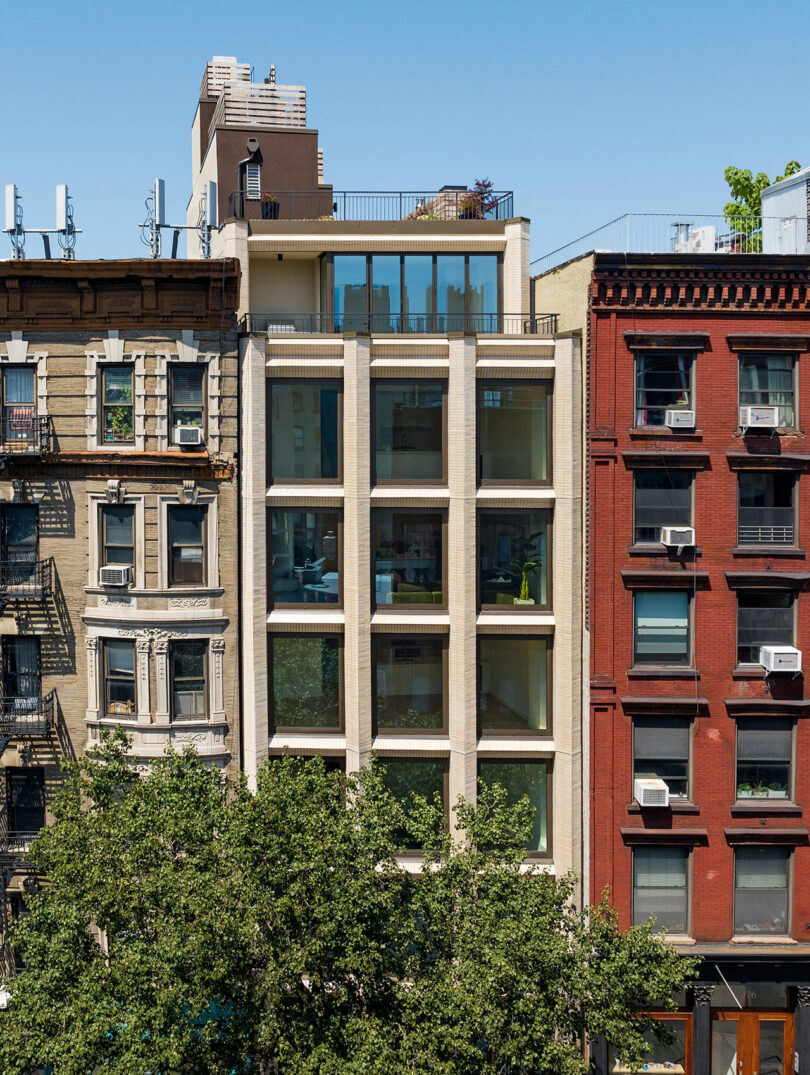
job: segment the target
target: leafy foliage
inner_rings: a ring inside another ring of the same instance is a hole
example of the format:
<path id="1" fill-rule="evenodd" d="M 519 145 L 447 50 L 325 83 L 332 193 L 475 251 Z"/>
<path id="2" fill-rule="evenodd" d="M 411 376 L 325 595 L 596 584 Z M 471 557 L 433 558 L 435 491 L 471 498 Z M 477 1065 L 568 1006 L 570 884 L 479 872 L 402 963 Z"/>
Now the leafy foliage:
<path id="1" fill-rule="evenodd" d="M 456 812 L 468 839 L 452 844 L 440 805 L 417 798 L 403 805 L 386 791 L 378 764 L 350 777 L 327 772 L 321 759 L 278 758 L 260 771 L 255 794 L 241 781 L 230 787 L 190 751 L 161 758 L 143 780 L 126 763 L 124 733 L 117 733 L 88 758 L 71 765 L 54 811 L 56 823 L 36 840 L 36 862 L 49 878 L 14 931 L 26 967 L 11 983 L 11 1007 L 0 1015 L 0 1071 L 20 1075 L 47 1063 L 62 1075 L 81 1075 L 102 1068 L 135 1073 L 271 1072 L 275 1075 L 364 1075 L 395 1071 L 449 1075 L 526 1075 L 540 1071 L 581 1075 L 588 1070 L 580 1045 L 582 1033 L 605 1033 L 633 1064 L 644 1054 L 641 1033 L 651 1022 L 636 1011 L 678 990 L 692 966 L 643 927 L 621 934 L 606 904 L 585 914 L 573 904 L 574 880 L 521 869 L 533 813 L 527 799 L 509 808 L 502 787 L 483 788 L 476 808 L 460 801 Z M 394 853 L 403 826 L 428 850 L 421 877 L 399 866 Z"/>
<path id="2" fill-rule="evenodd" d="M 765 173 L 757 173 L 755 177 L 750 170 L 730 166 L 725 169 L 724 176 L 729 186 L 732 200 L 726 203 L 723 210 L 724 216 L 731 221 L 742 218 L 759 218 L 762 214 L 761 193 L 767 187 L 800 171 L 800 163 L 793 160 L 787 163 L 783 174 L 771 181 Z"/>

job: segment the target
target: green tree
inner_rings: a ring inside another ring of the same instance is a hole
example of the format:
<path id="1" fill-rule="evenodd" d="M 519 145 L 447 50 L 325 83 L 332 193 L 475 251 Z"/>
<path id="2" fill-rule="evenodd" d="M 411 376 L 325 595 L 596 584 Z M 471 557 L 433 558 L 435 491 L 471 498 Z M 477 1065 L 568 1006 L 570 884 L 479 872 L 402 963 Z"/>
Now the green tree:
<path id="1" fill-rule="evenodd" d="M 264 765 L 254 795 L 242 781 L 230 786 L 190 751 L 158 760 L 144 779 L 128 768 L 121 732 L 88 758 L 68 766 L 66 784 L 54 808 L 55 824 L 37 839 L 33 857 L 49 878 L 14 931 L 26 967 L 9 984 L 11 1004 L 0 1016 L 0 1071 L 20 1075 L 48 1063 L 61 1075 L 82 1075 L 101 1068 L 133 1073 L 261 1072 L 276 1075 L 367 1075 L 395 1071 L 443 1075 L 528 1075 L 539 1070 L 578 1075 L 588 1071 L 581 1047 L 582 1034 L 604 1033 L 634 1065 L 645 1051 L 641 1034 L 651 1021 L 638 1010 L 672 996 L 694 968 L 644 926 L 622 934 L 607 906 L 579 912 L 572 902 L 574 880 L 520 869 L 533 814 L 527 800 L 508 808 L 503 788 L 483 789 L 478 805 L 457 804 L 467 840 L 451 844 L 440 802 L 399 802 L 386 790 L 382 766 L 371 765 L 355 778 L 327 772 L 322 761 L 285 758 Z M 395 853 L 404 827 L 426 850 L 426 869 L 418 877 L 399 865 Z"/>
<path id="2" fill-rule="evenodd" d="M 729 186 L 732 199 L 724 205 L 723 215 L 731 222 L 744 218 L 760 218 L 762 214 L 761 193 L 767 187 L 800 171 L 800 163 L 792 159 L 786 164 L 784 174 L 776 177 L 772 182 L 764 172 L 753 175 L 750 169 L 741 169 L 731 165 L 725 169 L 724 176 Z"/>

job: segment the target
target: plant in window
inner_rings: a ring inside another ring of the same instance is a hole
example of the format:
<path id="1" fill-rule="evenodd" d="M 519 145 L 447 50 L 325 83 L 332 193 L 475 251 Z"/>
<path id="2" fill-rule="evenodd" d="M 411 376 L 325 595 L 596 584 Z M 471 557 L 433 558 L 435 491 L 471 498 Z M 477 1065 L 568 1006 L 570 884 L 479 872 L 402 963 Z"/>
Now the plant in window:
<path id="1" fill-rule="evenodd" d="M 122 441 L 131 439 L 133 434 L 133 426 L 132 413 L 130 407 L 116 407 L 109 410 L 107 415 L 108 423 L 108 427 L 112 434 L 114 440 L 120 440 Z"/>
<path id="2" fill-rule="evenodd" d="M 529 596 L 529 580 L 542 566 L 543 561 L 538 542 L 542 536 L 542 532 L 537 532 L 526 539 L 517 541 L 518 550 L 515 558 L 511 560 L 510 566 L 520 579 L 519 596 L 513 600 L 515 604 L 535 604 L 534 599 Z"/>

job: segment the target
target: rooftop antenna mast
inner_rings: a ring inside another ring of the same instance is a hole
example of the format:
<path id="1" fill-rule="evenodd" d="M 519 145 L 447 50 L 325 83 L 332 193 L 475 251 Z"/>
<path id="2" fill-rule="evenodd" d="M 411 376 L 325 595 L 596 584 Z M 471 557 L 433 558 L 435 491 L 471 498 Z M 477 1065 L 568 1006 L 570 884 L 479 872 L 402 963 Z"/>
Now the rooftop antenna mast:
<path id="1" fill-rule="evenodd" d="M 45 259 L 51 259 L 50 235 L 55 234 L 63 253 L 63 259 L 72 261 L 75 257 L 76 236 L 81 232 L 74 226 L 72 200 L 69 195 L 67 184 L 59 184 L 56 188 L 56 228 L 25 228 L 23 221 L 22 199 L 15 184 L 6 184 L 5 189 L 5 227 L 3 231 L 9 235 L 12 247 L 12 259 L 21 261 L 25 256 L 25 238 L 27 234 L 40 234 L 43 240 Z"/>
<path id="2" fill-rule="evenodd" d="M 200 255 L 206 259 L 211 258 L 211 232 L 218 227 L 217 220 L 217 184 L 213 181 L 206 182 L 203 194 L 200 199 L 197 225 L 170 225 L 166 223 L 165 204 L 165 181 L 157 178 L 145 200 L 146 212 L 146 220 L 140 225 L 142 242 L 150 248 L 150 256 L 155 259 L 160 258 L 162 249 L 162 241 L 161 230 L 169 228 L 173 232 L 171 254 L 171 258 L 176 258 L 180 232 L 184 230 L 197 231 Z"/>

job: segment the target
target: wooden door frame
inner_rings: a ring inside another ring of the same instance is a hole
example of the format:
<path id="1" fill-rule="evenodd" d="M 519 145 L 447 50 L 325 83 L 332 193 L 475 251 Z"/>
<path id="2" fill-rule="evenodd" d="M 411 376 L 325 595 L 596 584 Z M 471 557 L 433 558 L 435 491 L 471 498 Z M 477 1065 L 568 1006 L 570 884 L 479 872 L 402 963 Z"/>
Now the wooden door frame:
<path id="1" fill-rule="evenodd" d="M 769 1009 L 719 1009 L 711 1013 L 712 1028 L 715 1022 L 737 1022 L 737 1075 L 752 1075 L 759 1068 L 759 1026 L 761 1022 L 784 1022 L 783 1051 L 783 1071 L 788 1075 L 793 1070 L 794 1012 Z"/>

